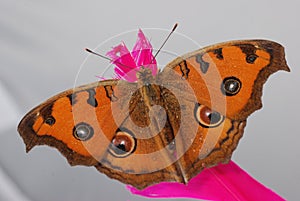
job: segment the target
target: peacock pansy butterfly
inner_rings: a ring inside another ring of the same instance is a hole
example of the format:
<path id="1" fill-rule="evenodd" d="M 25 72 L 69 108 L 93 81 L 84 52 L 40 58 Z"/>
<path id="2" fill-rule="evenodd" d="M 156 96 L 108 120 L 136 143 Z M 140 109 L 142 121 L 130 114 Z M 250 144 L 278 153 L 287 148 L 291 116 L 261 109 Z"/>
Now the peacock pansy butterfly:
<path id="1" fill-rule="evenodd" d="M 200 49 L 177 58 L 170 63 L 160 72 L 154 75 L 148 67 L 142 67 L 135 72 L 138 79 L 136 83 L 117 79 L 100 81 L 63 92 L 49 99 L 29 112 L 20 122 L 18 130 L 26 145 L 26 151 L 30 150 L 36 145 L 47 145 L 57 148 L 67 159 L 71 165 L 95 166 L 99 171 L 110 177 L 140 189 L 162 181 L 174 181 L 186 183 L 205 168 L 228 162 L 239 141 L 243 134 L 247 117 L 256 110 L 262 107 L 261 98 L 263 85 L 270 75 L 279 70 L 289 71 L 285 58 L 283 47 L 277 43 L 265 40 L 243 40 L 221 43 Z"/>

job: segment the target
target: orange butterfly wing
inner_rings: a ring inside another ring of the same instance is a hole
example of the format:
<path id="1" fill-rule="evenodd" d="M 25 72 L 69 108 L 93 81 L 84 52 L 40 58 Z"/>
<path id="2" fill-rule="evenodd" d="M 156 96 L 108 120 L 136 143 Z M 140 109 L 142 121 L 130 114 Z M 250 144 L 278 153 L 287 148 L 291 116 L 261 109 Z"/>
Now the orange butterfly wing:
<path id="1" fill-rule="evenodd" d="M 246 123 L 246 119 L 249 115 L 262 106 L 261 100 L 263 84 L 271 74 L 279 70 L 284 70 L 289 71 L 285 58 L 283 47 L 275 42 L 263 40 L 250 40 L 246 41 L 233 41 L 210 46 L 182 56 L 168 64 L 162 73 L 163 74 L 164 86 L 171 88 L 179 94 L 182 93 L 181 100 L 192 106 L 196 103 L 194 114 L 195 118 L 190 120 L 186 123 L 187 127 L 187 131 L 182 132 L 182 139 L 177 142 L 177 148 L 186 146 L 184 140 L 194 140 L 189 148 L 181 148 L 185 152 L 179 160 L 182 167 L 182 173 L 186 182 L 201 171 L 204 167 L 210 167 L 222 163 L 228 162 L 239 141 L 243 134 Z M 206 107 L 210 108 L 209 114 L 218 114 L 225 119 L 215 126 L 201 124 L 201 119 L 205 120 L 207 111 Z M 189 93 L 185 93 L 185 89 L 178 80 L 174 80 L 170 74 L 174 74 L 174 71 L 186 81 L 193 90 Z M 197 132 L 193 139 L 188 138 L 191 136 L 189 130 L 191 121 L 199 121 Z M 196 98 L 196 102 L 193 102 L 193 94 Z M 197 106 L 199 103 L 201 107 Z"/>
<path id="2" fill-rule="evenodd" d="M 222 43 L 204 48 L 179 57 L 168 65 L 164 70 L 167 75 L 170 70 L 175 71 L 188 81 L 198 99 L 199 103 L 208 106 L 232 119 L 246 119 L 249 115 L 262 106 L 261 100 L 262 92 L 262 86 L 271 74 L 279 70 L 289 71 L 285 58 L 284 49 L 280 44 L 271 41 L 263 40 L 244 40 L 242 41 L 234 41 Z M 228 78 L 238 79 L 240 83 L 239 91 L 235 94 L 226 94 L 222 88 L 227 79 L 227 86 L 230 87 L 230 84 L 235 84 L 235 82 L 229 83 Z M 166 79 L 165 82 L 173 82 L 176 86 L 176 81 Z"/>
<path id="3" fill-rule="evenodd" d="M 117 128 L 111 110 L 111 99 L 114 94 L 110 91 L 117 83 L 117 81 L 106 81 L 99 83 L 99 82 L 66 91 L 51 98 L 44 103 L 38 106 L 31 111 L 23 118 L 18 127 L 18 130 L 22 137 L 26 145 L 27 152 L 36 145 L 46 144 L 57 148 L 68 160 L 71 165 L 97 165 L 97 158 L 101 158 L 108 146 Z M 86 139 L 78 139 L 85 136 L 74 136 L 76 127 L 85 128 L 87 132 Z M 110 121 L 109 127 L 104 121 Z M 99 124 L 103 125 L 100 129 Z M 99 144 L 104 145 L 99 147 Z"/>
<path id="4" fill-rule="evenodd" d="M 177 167 L 169 158 L 168 150 L 164 150 L 166 142 L 160 137 L 166 135 L 166 133 L 172 133 L 170 126 L 164 125 L 160 129 L 151 130 L 152 127 L 148 125 L 149 121 L 149 112 L 139 91 L 136 83 L 130 83 L 123 81 L 108 80 L 94 83 L 63 92 L 49 99 L 29 112 L 21 121 L 18 127 L 18 130 L 26 145 L 26 150 L 29 151 L 36 145 L 48 145 L 57 148 L 67 159 L 71 165 L 79 165 L 94 166 L 101 172 L 114 179 L 143 188 L 158 181 L 164 180 L 181 181 L 177 173 Z M 122 152 L 123 147 L 118 148 L 113 146 L 114 142 L 118 143 L 118 140 L 132 141 L 128 152 Z M 164 112 L 163 107 L 159 111 Z M 151 161 L 151 163 L 145 163 L 145 161 Z"/>

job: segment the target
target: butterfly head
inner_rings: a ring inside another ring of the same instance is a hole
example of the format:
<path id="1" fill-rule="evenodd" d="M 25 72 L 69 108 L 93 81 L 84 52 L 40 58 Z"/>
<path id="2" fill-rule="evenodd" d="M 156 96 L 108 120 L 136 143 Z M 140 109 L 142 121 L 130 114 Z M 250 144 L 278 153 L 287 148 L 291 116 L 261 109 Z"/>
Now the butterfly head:
<path id="1" fill-rule="evenodd" d="M 146 84 L 152 83 L 152 82 L 154 78 L 152 72 L 153 71 L 149 68 L 143 66 L 142 65 L 138 71 L 137 70 L 136 76 L 138 80 L 138 83 L 142 83 L 143 85 Z"/>

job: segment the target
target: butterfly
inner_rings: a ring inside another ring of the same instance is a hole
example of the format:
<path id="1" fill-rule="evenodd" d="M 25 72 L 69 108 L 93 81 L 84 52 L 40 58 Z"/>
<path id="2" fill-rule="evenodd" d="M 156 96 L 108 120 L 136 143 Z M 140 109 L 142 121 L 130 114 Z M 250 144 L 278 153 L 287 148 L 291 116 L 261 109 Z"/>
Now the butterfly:
<path id="1" fill-rule="evenodd" d="M 25 143 L 27 152 L 37 145 L 47 145 L 57 148 L 66 158 L 71 165 L 79 165 L 92 166 L 109 177 L 131 185 L 139 189 L 164 181 L 174 181 L 186 183 L 204 169 L 229 161 L 243 134 L 248 116 L 262 107 L 261 97 L 263 85 L 269 76 L 279 70 L 290 71 L 285 59 L 284 48 L 276 42 L 265 40 L 240 40 L 221 43 L 203 48 L 178 57 L 165 66 L 163 70 L 156 73 L 145 65 L 133 70 L 137 80 L 133 82 L 120 79 L 104 80 L 65 91 L 47 100 L 30 111 L 20 122 L 18 130 Z"/>

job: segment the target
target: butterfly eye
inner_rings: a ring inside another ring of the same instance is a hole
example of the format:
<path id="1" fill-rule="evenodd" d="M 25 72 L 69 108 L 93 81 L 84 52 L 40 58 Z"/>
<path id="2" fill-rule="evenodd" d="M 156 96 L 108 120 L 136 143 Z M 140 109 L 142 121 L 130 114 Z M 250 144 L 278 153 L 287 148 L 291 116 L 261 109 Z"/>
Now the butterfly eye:
<path id="1" fill-rule="evenodd" d="M 228 77 L 224 79 L 221 85 L 221 89 L 222 93 L 226 95 L 227 96 L 233 96 L 235 95 L 240 91 L 241 87 L 241 82 L 238 78 L 234 77 Z"/>
<path id="2" fill-rule="evenodd" d="M 83 122 L 78 124 L 74 127 L 73 132 L 73 134 L 75 138 L 81 141 L 85 141 L 89 139 L 93 136 L 94 132 L 93 128 L 89 125 L 90 124 L 84 123 Z"/>
<path id="3" fill-rule="evenodd" d="M 202 105 L 196 105 L 195 111 L 195 115 L 196 119 L 200 125 L 206 128 L 208 128 L 215 127 L 219 125 L 223 122 L 224 118 L 224 116 L 219 113 L 212 110 L 206 106 Z"/>
<path id="4" fill-rule="evenodd" d="M 117 157 L 125 157 L 133 153 L 136 147 L 136 141 L 134 137 L 130 134 L 128 132 L 122 131 L 118 131 L 113 139 L 111 143 L 110 149 L 110 153 Z"/>
<path id="5" fill-rule="evenodd" d="M 249 63 L 253 64 L 254 63 L 258 56 L 254 54 L 250 55 L 246 57 L 246 62 Z"/>

